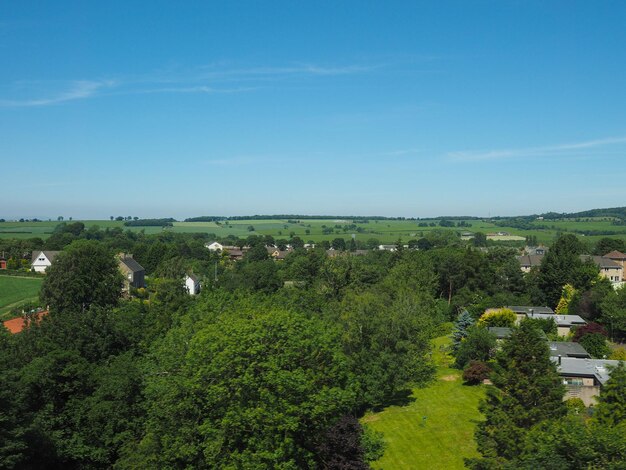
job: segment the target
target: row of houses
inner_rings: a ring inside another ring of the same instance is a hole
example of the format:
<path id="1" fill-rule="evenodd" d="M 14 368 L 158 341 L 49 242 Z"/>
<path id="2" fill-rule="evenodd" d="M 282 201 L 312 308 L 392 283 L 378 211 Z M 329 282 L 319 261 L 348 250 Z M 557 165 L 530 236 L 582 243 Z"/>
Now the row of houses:
<path id="1" fill-rule="evenodd" d="M 550 341 L 546 339 L 549 347 L 551 360 L 555 363 L 559 375 L 566 390 L 564 399 L 575 398 L 580 398 L 587 407 L 594 405 L 601 390 L 610 377 L 611 368 L 618 366 L 619 360 L 593 359 L 580 343 L 561 341 Z M 518 317 L 518 321 L 524 318 L 552 319 L 556 323 L 559 336 L 564 336 L 579 326 L 586 324 L 585 320 L 576 315 L 557 315 L 548 307 L 524 306 L 509 306 L 508 308 L 514 311 Z M 498 341 L 506 340 L 511 334 L 513 330 L 509 328 L 499 327 L 490 327 L 490 331 L 495 334 Z"/>
<path id="2" fill-rule="evenodd" d="M 626 254 L 618 251 L 613 251 L 602 256 L 580 255 L 580 259 L 584 262 L 591 261 L 597 265 L 600 271 L 600 275 L 610 281 L 614 287 L 621 287 L 624 282 L 624 272 L 626 268 Z M 522 272 L 529 273 L 531 269 L 540 267 L 545 251 L 535 251 L 519 256 L 518 259 Z"/>
<path id="3" fill-rule="evenodd" d="M 124 295 L 128 295 L 131 288 L 141 288 L 145 287 L 145 270 L 134 258 L 132 254 L 126 253 L 120 253 L 117 255 L 118 267 L 124 278 L 124 282 L 122 290 Z M 38 252 L 33 252 L 32 257 L 31 268 L 34 272 L 45 273 L 46 269 L 51 266 L 60 251 L 40 251 Z M 187 291 L 190 295 L 198 294 L 200 290 L 200 283 L 197 277 L 192 274 L 187 274 L 184 280 L 184 284 Z"/>

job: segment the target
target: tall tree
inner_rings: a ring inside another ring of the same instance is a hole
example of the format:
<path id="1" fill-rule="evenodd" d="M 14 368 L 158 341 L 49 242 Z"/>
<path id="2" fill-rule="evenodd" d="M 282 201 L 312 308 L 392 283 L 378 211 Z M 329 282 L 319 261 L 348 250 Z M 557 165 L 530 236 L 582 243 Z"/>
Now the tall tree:
<path id="1" fill-rule="evenodd" d="M 562 417 L 567 411 L 562 401 L 564 390 L 554 364 L 550 359 L 548 347 L 539 330 L 531 323 L 523 322 L 504 345 L 502 351 L 497 357 L 497 367 L 492 379 L 494 386 L 488 390 L 486 399 L 481 403 L 480 408 L 486 419 L 477 426 L 476 437 L 478 448 L 484 458 L 467 461 L 474 468 L 492 468 L 488 466 L 511 459 L 521 452 L 525 435 L 531 427 L 545 420 Z"/>
<path id="2" fill-rule="evenodd" d="M 116 305 L 121 293 L 123 278 L 118 269 L 118 264 L 114 257 L 103 244 L 93 241 L 81 240 L 74 243 L 58 255 L 52 264 L 47 270 L 47 274 L 42 285 L 40 296 L 42 303 L 49 306 L 52 311 L 77 310 L 87 311 L 91 306 L 107 307 Z"/>

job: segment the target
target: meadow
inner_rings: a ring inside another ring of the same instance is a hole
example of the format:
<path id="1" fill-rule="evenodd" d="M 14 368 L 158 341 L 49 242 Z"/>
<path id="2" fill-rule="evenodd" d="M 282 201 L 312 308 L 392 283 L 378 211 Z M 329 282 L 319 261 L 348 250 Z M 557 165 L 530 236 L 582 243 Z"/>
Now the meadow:
<path id="1" fill-rule="evenodd" d="M 478 408 L 479 401 L 485 395 L 485 386 L 471 386 L 463 385 L 460 370 L 449 368 L 453 358 L 445 351 L 450 342 L 449 337 L 441 337 L 433 340 L 433 357 L 438 367 L 436 380 L 427 387 L 414 389 L 408 404 L 403 406 L 391 406 L 380 412 L 368 414 L 361 420 L 372 428 L 383 433 L 386 446 L 385 453 L 381 459 L 372 464 L 375 469 L 460 469 L 464 468 L 464 458 L 478 456 L 474 439 L 475 423 L 482 418 Z"/>
<path id="2" fill-rule="evenodd" d="M 42 278 L 12 276 L 0 275 L 0 319 L 5 319 L 12 309 L 16 308 L 24 304 L 37 301 L 42 282 Z"/>
<path id="3" fill-rule="evenodd" d="M 330 241 L 339 237 L 347 239 L 353 236 L 358 240 L 364 241 L 376 239 L 385 244 L 394 243 L 400 238 L 405 243 L 412 239 L 418 239 L 434 230 L 446 230 L 491 233 L 503 231 L 518 237 L 535 236 L 539 243 L 551 244 L 559 232 L 572 232 L 594 244 L 605 235 L 626 240 L 626 226 L 612 225 L 611 219 L 606 218 L 590 219 L 537 220 L 532 222 L 530 231 L 512 227 L 500 226 L 489 220 L 465 220 L 469 227 L 440 227 L 437 220 L 370 220 L 366 223 L 340 219 L 290 220 L 263 219 L 235 220 L 217 222 L 174 222 L 173 227 L 143 226 L 126 227 L 122 221 L 99 220 L 81 220 L 87 228 L 95 225 L 103 229 L 117 227 L 127 230 L 152 234 L 168 231 L 176 233 L 197 233 L 212 234 L 219 239 L 233 236 L 244 238 L 250 235 L 270 235 L 277 239 L 288 239 L 293 235 L 298 236 L 306 242 Z M 54 221 L 42 222 L 0 222 L 0 238 L 48 238 L 59 223 Z M 602 231 L 608 234 L 586 236 L 579 231 Z M 436 226 L 419 227 L 419 223 L 436 224 Z M 356 227 L 343 229 L 353 223 Z M 327 232 L 333 228 L 332 234 Z"/>

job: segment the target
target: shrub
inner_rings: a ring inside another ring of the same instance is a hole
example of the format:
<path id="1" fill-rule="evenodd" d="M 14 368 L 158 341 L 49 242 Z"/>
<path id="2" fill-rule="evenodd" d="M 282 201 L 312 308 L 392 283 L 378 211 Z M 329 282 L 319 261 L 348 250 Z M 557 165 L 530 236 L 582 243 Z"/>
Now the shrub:
<path id="1" fill-rule="evenodd" d="M 484 379 L 488 378 L 491 372 L 491 368 L 485 362 L 481 361 L 471 360 L 464 370 L 463 375 L 463 379 L 467 384 L 474 385 L 481 383 Z"/>
<path id="2" fill-rule="evenodd" d="M 608 337 L 607 331 L 603 326 L 595 322 L 591 322 L 586 325 L 581 326 L 576 329 L 573 336 L 573 342 L 579 342 L 582 337 L 588 334 L 593 334 L 595 333 L 600 334 L 606 338 Z"/>
<path id="3" fill-rule="evenodd" d="M 472 327 L 469 331 L 468 335 L 460 344 L 456 354 L 455 367 L 462 368 L 472 360 L 483 361 L 487 361 L 493 356 L 496 346 L 496 336 L 485 328 L 477 327 Z"/>
<path id="4" fill-rule="evenodd" d="M 606 338 L 602 334 L 598 333 L 591 333 L 583 336 L 578 341 L 592 357 L 596 358 L 600 358 L 607 357 L 612 353 L 607 343 Z"/>
<path id="5" fill-rule="evenodd" d="M 618 347 L 614 349 L 613 349 L 609 357 L 609 359 L 614 360 L 626 361 L 626 348 L 624 347 Z"/>
<path id="6" fill-rule="evenodd" d="M 491 309 L 487 311 L 482 315 L 478 321 L 478 325 L 485 327 L 513 327 L 515 323 L 517 318 L 515 314 L 512 310 L 505 308 L 499 309 Z"/>

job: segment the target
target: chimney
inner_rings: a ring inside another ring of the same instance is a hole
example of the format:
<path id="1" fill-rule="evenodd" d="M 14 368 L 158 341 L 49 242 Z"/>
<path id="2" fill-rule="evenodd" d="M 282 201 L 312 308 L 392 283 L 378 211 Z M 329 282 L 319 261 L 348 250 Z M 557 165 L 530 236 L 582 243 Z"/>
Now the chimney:
<path id="1" fill-rule="evenodd" d="M 562 357 L 559 353 L 558 358 L 558 365 L 561 365 Z"/>
<path id="2" fill-rule="evenodd" d="M 530 312 L 531 317 L 534 317 L 534 309 L 532 308 L 531 307 Z"/>

